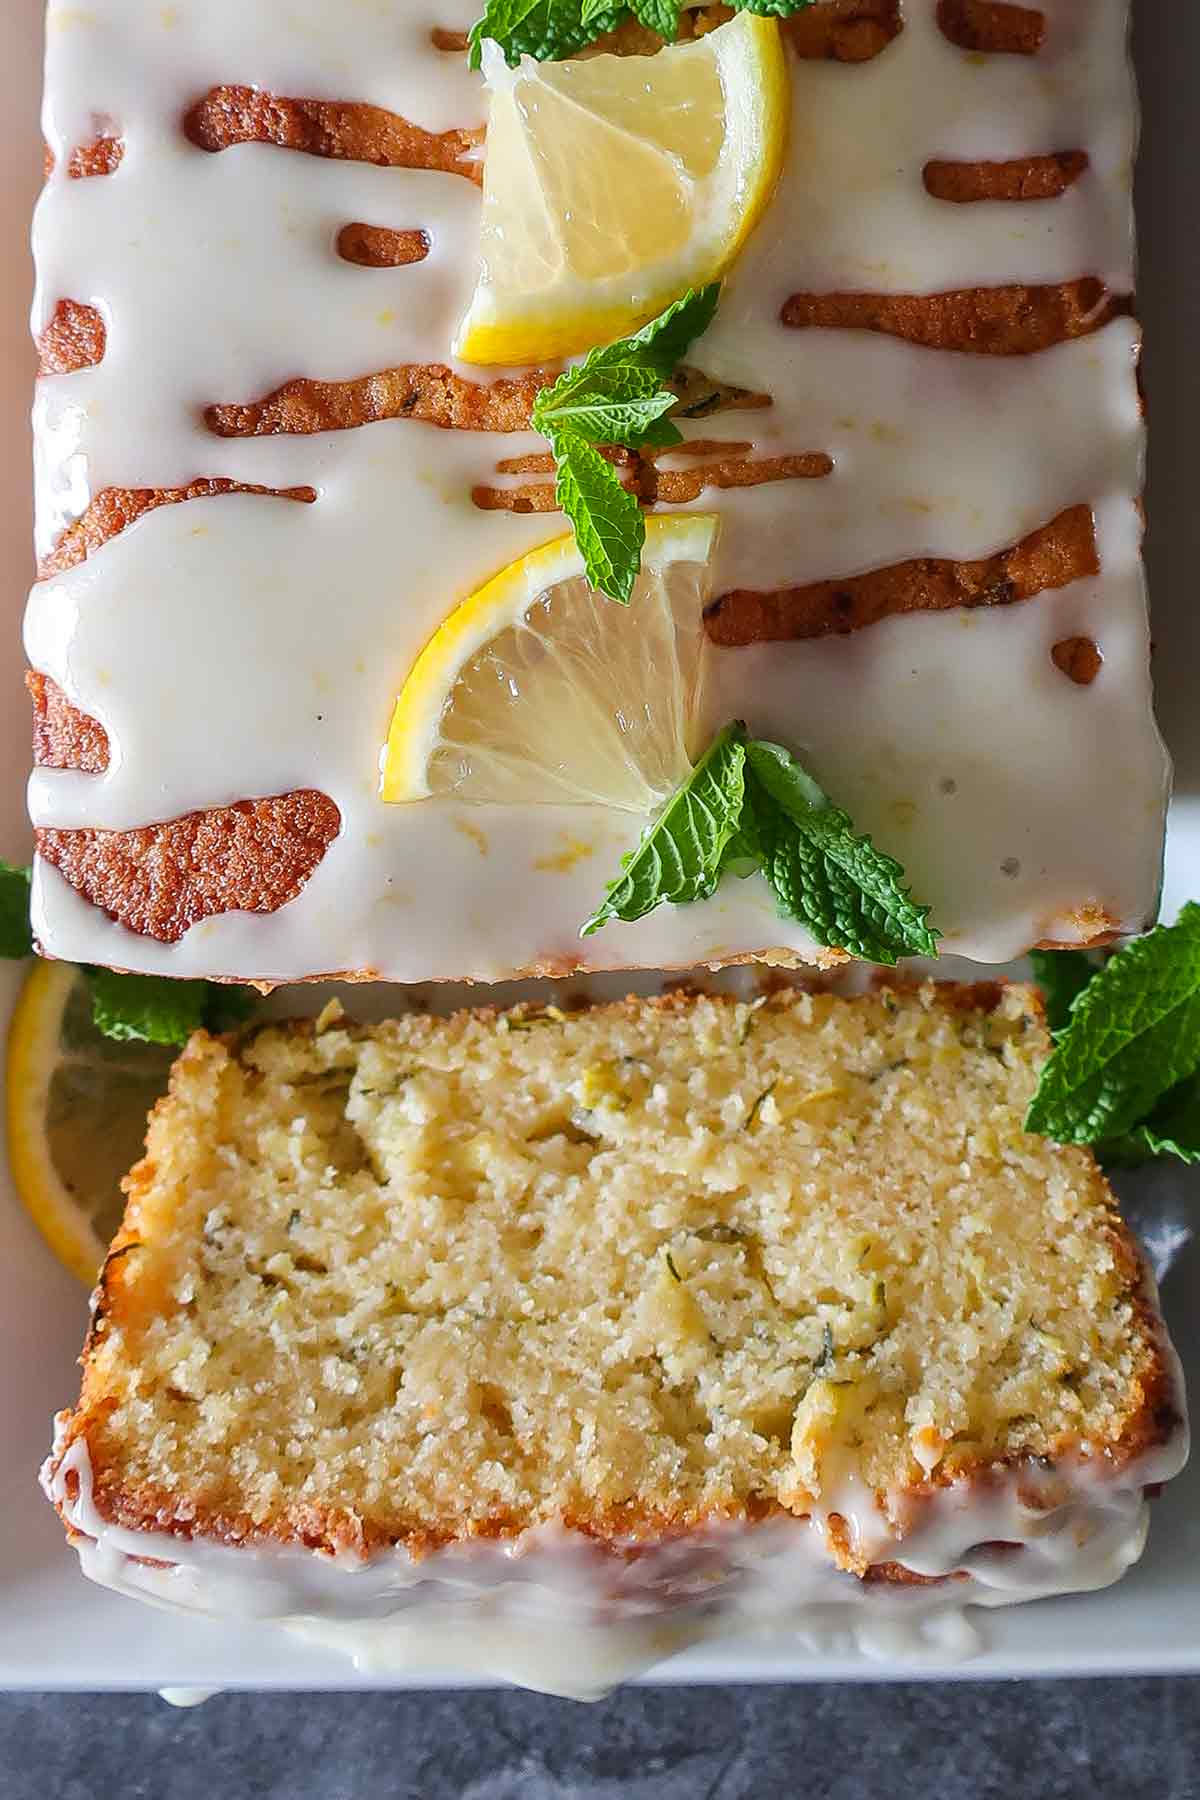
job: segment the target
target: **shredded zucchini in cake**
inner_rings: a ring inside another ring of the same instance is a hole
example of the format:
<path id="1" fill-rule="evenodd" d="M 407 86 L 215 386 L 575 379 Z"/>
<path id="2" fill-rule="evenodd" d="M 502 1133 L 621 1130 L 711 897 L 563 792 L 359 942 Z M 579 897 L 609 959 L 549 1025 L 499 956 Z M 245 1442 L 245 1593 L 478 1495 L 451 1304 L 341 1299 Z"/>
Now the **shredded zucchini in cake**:
<path id="1" fill-rule="evenodd" d="M 370 1536 L 434 1541 L 556 1518 L 628 1527 L 750 1509 L 832 1507 L 848 1473 L 890 1492 L 1008 1458 L 1115 1440 L 1137 1405 L 1152 1341 L 1133 1300 L 1137 1272 L 1090 1154 L 1026 1135 L 1021 1122 L 1049 1043 L 1028 990 L 1009 989 L 993 1011 L 929 988 L 852 1000 L 791 992 L 752 1002 L 682 997 L 602 1008 L 406 1017 L 378 1027 L 263 1027 L 236 1046 L 200 1036 L 180 1061 L 133 1180 L 122 1259 L 91 1350 L 84 1400 L 112 1402 L 89 1428 L 101 1464 L 120 1462 L 122 1488 L 265 1531 L 328 1511 L 370 1522 Z"/>

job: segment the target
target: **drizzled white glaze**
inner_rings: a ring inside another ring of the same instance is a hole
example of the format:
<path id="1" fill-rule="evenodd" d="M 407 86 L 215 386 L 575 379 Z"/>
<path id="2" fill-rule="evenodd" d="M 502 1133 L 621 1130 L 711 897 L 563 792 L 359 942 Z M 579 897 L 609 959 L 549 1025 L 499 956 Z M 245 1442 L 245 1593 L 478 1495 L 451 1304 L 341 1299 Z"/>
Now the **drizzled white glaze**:
<path id="1" fill-rule="evenodd" d="M 980 1642 L 964 1611 L 1101 1588 L 1119 1579 L 1142 1554 L 1149 1519 L 1144 1487 L 1170 1479 L 1187 1460 L 1187 1430 L 1182 1425 L 1167 1443 L 1117 1473 L 1100 1457 L 1047 1473 L 1031 1468 L 1003 1473 L 987 1484 L 959 1483 L 912 1502 L 898 1528 L 861 1485 L 849 1481 L 815 1518 L 723 1523 L 640 1549 L 629 1561 L 558 1525 L 538 1527 L 511 1541 L 460 1543 L 415 1563 L 402 1549 L 356 1559 L 281 1547 L 244 1548 L 113 1525 L 95 1507 L 87 1445 L 79 1438 L 64 1452 L 60 1442 L 43 1470 L 43 1486 L 74 1535 L 84 1573 L 102 1585 L 140 1600 L 237 1621 L 270 1621 L 350 1655 L 360 1669 L 385 1670 L 454 1667 L 580 1698 L 593 1698 L 631 1674 L 719 1632 L 788 1633 L 809 1645 L 852 1644 L 868 1656 L 913 1660 L 969 1657 Z M 854 1545 L 874 1563 L 893 1561 L 921 1577 L 957 1577 L 934 1587 L 862 1582 L 836 1568 L 825 1545 L 824 1520 L 834 1511 L 846 1522 Z"/>
<path id="2" fill-rule="evenodd" d="M 207 155 L 182 138 L 180 116 L 212 84 L 241 82 L 292 95 L 370 100 L 432 129 L 479 124 L 485 96 L 461 59 L 432 49 L 429 28 L 468 24 L 474 0 L 292 0 L 287 6 L 230 0 L 97 0 L 87 8 L 50 6 L 46 133 L 58 164 L 37 212 L 38 329 L 64 295 L 101 307 L 109 348 L 98 368 L 42 382 L 36 407 L 42 547 L 105 485 L 176 485 L 204 475 L 319 490 L 315 506 L 238 495 L 162 508 L 32 595 L 26 628 L 30 659 L 110 731 L 113 765 L 104 777 L 38 770 L 29 794 L 36 824 L 129 827 L 253 795 L 320 786 L 341 808 L 344 829 L 300 897 L 272 917 L 224 916 L 167 948 L 113 926 L 45 866 L 35 876 L 34 927 L 54 955 L 135 968 L 285 979 L 333 969 L 366 969 L 394 979 L 500 975 L 528 965 L 681 966 L 777 945 L 812 950 L 801 928 L 780 922 L 758 882 L 726 883 L 712 901 L 577 940 L 576 932 L 642 821 L 596 809 L 472 809 L 487 855 L 452 801 L 386 808 L 376 796 L 376 761 L 394 694 L 424 641 L 458 599 L 519 551 L 558 533 L 559 519 L 477 511 L 469 489 L 536 439 L 442 431 L 400 420 L 318 437 L 219 440 L 203 427 L 206 403 L 253 400 L 296 374 L 336 380 L 409 361 L 443 361 L 472 280 L 478 193 L 460 176 L 336 163 L 256 144 Z M 709 654 L 713 718 L 739 714 L 802 750 L 826 784 L 905 866 L 955 951 L 1001 961 L 1040 937 L 1076 937 L 1075 909 L 1093 904 L 1132 929 L 1154 905 L 1167 763 L 1150 716 L 1146 623 L 1134 499 L 1141 485 L 1142 432 L 1133 375 L 1138 333 L 1128 321 L 1032 358 L 945 355 L 865 333 L 784 330 L 778 307 L 797 288 L 926 289 L 1099 274 L 1122 292 L 1131 284 L 1129 181 L 1135 115 L 1124 43 L 1128 0 L 1045 0 L 1049 43 L 1037 59 L 964 56 L 936 30 L 934 0 L 907 0 L 905 31 L 869 65 L 792 62 L 793 135 L 785 177 L 695 358 L 712 374 L 773 392 L 771 411 L 721 414 L 693 428 L 707 438 L 753 440 L 755 455 L 825 449 L 836 462 L 832 477 L 700 496 L 724 521 L 715 585 L 762 587 L 848 574 L 918 554 L 977 557 L 1013 543 L 1071 503 L 1092 502 L 1099 516 L 1103 574 L 1018 607 L 897 619 L 845 638 Z M 1080 147 L 1092 167 L 1060 201 L 950 206 L 925 194 L 920 171 L 929 156 L 995 157 Z M 388 272 L 351 267 L 334 253 L 336 229 L 350 219 L 428 230 L 427 261 Z M 126 154 L 111 177 L 70 182 L 65 160 L 101 121 L 122 134 Z M 1096 637 L 1106 662 L 1093 686 L 1077 689 L 1048 661 L 1052 643 L 1076 632 Z M 563 872 L 565 845 L 591 849 Z"/>

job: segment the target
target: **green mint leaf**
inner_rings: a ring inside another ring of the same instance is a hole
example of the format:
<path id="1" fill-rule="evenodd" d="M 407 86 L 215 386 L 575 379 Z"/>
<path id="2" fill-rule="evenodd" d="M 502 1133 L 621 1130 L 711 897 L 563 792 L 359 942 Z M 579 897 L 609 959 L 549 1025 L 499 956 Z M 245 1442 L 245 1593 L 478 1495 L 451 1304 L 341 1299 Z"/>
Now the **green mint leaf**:
<path id="1" fill-rule="evenodd" d="M 671 448 L 683 442 L 683 435 L 668 415 L 649 422 L 643 429 L 636 445 L 629 447 L 638 448 L 649 446 L 657 448 Z"/>
<path id="2" fill-rule="evenodd" d="M 904 871 L 899 863 L 876 848 L 867 836 L 855 832 L 848 814 L 830 803 L 818 785 L 784 747 L 754 739 L 747 747 L 747 812 L 757 841 L 762 868 L 784 914 L 807 926 L 819 943 L 889 967 L 905 955 L 937 955 L 937 932 L 928 924 L 928 908 L 915 901 L 903 883 Z"/>
<path id="3" fill-rule="evenodd" d="M 532 414 L 532 426 L 548 438 L 556 462 L 558 503 L 572 523 L 592 587 L 627 605 L 637 576 L 646 532 L 637 498 L 624 488 L 613 466 L 597 454 L 594 445 L 671 447 L 682 438 L 668 417 L 678 398 L 660 385 L 697 333 L 710 323 L 721 291 L 715 283 L 697 292 L 689 292 L 636 335 L 595 350 L 537 395 Z"/>
<path id="4" fill-rule="evenodd" d="M 1173 1089 L 1142 1124 L 1136 1126 L 1131 1134 L 1133 1141 L 1152 1157 L 1172 1155 L 1188 1163 L 1200 1163 L 1200 1076 L 1194 1075 Z"/>
<path id="5" fill-rule="evenodd" d="M 707 330 L 716 312 L 721 292 L 721 282 L 713 282 L 700 289 L 690 289 L 655 318 L 630 336 L 591 351 L 580 370 L 615 370 L 623 367 L 650 370 L 663 379 L 672 374 L 695 340 Z"/>
<path id="6" fill-rule="evenodd" d="M 578 407 L 651 398 L 658 392 L 659 382 L 656 372 L 633 361 L 609 368 L 596 360 L 603 352 L 593 350 L 583 362 L 566 369 L 550 387 L 541 389 L 535 398 L 531 419 L 536 429 L 549 432 L 559 420 L 569 419 Z"/>
<path id="7" fill-rule="evenodd" d="M 650 441 L 672 443 L 682 442 L 678 429 L 670 425 L 666 436 L 656 428 L 665 422 L 664 417 L 677 403 L 674 395 L 657 389 L 657 377 L 647 373 L 651 391 L 643 394 L 605 394 L 597 384 L 574 386 L 556 400 L 543 400 L 546 390 L 534 407 L 531 421 L 535 429 L 552 439 L 565 428 L 593 444 L 613 444 L 633 448 Z"/>
<path id="8" fill-rule="evenodd" d="M 184 980 L 136 974 L 118 974 L 106 969 L 89 969 L 95 1026 L 106 1036 L 123 1041 L 135 1040 L 163 1045 L 181 1045 L 203 1024 L 208 1000 L 208 983 L 202 980 Z"/>
<path id="9" fill-rule="evenodd" d="M 15 865 L 0 858 L 0 958 L 18 960 L 32 955 L 33 947 L 29 916 L 31 868 Z"/>
<path id="10" fill-rule="evenodd" d="M 725 850 L 734 837 L 744 798 L 745 747 L 741 727 L 734 725 L 721 732 L 624 862 L 622 875 L 608 887 L 605 899 L 581 929 L 581 936 L 590 935 L 612 920 L 633 922 L 663 903 L 684 904 L 712 895 L 720 878 Z"/>
<path id="11" fill-rule="evenodd" d="M 93 1022 L 104 1035 L 119 1041 L 139 1041 L 168 1046 L 181 1046 L 201 1026 L 215 1032 L 231 1029 L 250 1014 L 256 1001 L 252 991 L 242 986 L 135 974 L 122 974 L 100 968 L 89 968 L 88 974 L 92 995 Z"/>
<path id="12" fill-rule="evenodd" d="M 664 436 L 663 419 L 678 398 L 660 385 L 671 375 L 695 338 L 710 325 L 719 299 L 720 283 L 713 283 L 700 290 L 690 290 L 655 319 L 629 337 L 592 350 L 582 363 L 568 369 L 536 398 L 531 421 L 535 429 L 552 438 L 555 431 L 570 426 L 594 444 L 609 443 L 632 447 L 647 441 L 676 444 L 681 439 L 673 427 Z"/>
<path id="13" fill-rule="evenodd" d="M 616 27 L 632 11 L 642 24 L 671 43 L 677 38 L 682 0 L 630 0 L 629 4 L 614 4 L 612 0 L 487 0 L 482 17 L 471 27 L 468 40 L 469 67 L 479 69 L 483 42 L 489 38 L 497 43 L 512 67 L 526 54 L 537 60 L 563 60 Z M 729 0 L 735 10 L 785 18 L 811 4 L 815 0 Z"/>
<path id="14" fill-rule="evenodd" d="M 747 810 L 743 801 L 743 812 L 738 828 L 730 837 L 722 854 L 721 874 L 730 874 L 739 879 L 745 879 L 760 871 L 760 860 L 757 841 L 751 829 L 747 829 Z"/>
<path id="15" fill-rule="evenodd" d="M 519 58 L 521 51 L 509 52 L 514 37 L 525 29 L 538 29 L 529 22 L 537 15 L 542 15 L 541 26 L 544 33 L 550 9 L 546 0 L 486 0 L 483 16 L 471 26 L 468 38 L 468 65 L 476 71 L 481 66 L 482 43 L 490 38 L 504 51 L 511 67 Z"/>
<path id="16" fill-rule="evenodd" d="M 1154 1109 L 1148 1119 L 1120 1136 L 1103 1140 L 1094 1147 L 1097 1157 L 1105 1168 L 1137 1167 L 1171 1154 L 1188 1164 L 1200 1163 L 1200 1074 L 1180 1082 Z"/>
<path id="17" fill-rule="evenodd" d="M 1123 1138 L 1144 1122 L 1174 1087 L 1200 1070 L 1200 905 L 1190 902 L 1174 926 L 1160 926 L 1112 956 L 1073 1003 L 1069 1022 L 1045 1067 L 1025 1121 L 1026 1129 L 1062 1142 L 1087 1143 Z"/>
<path id="18" fill-rule="evenodd" d="M 630 0 L 631 9 L 638 20 L 644 27 L 655 32 L 668 42 L 674 42 L 678 35 L 681 0 Z"/>
<path id="19" fill-rule="evenodd" d="M 813 815 L 829 809 L 830 801 L 819 785 L 784 747 L 765 740 L 753 740 L 750 747 L 749 760 L 753 772 L 772 798 L 796 824 L 806 826 Z"/>
<path id="20" fill-rule="evenodd" d="M 471 28 L 468 39 L 468 65 L 475 70 L 481 66 L 483 41 L 491 39 L 501 48 L 510 67 L 516 65 L 524 54 L 540 61 L 565 59 L 616 26 L 628 11 L 624 4 L 598 4 L 596 0 L 486 0 L 483 16 Z"/>
<path id="21" fill-rule="evenodd" d="M 746 11 L 759 15 L 784 19 L 816 2 L 814 0 L 726 0 L 735 11 Z"/>
<path id="22" fill-rule="evenodd" d="M 570 521 L 584 561 L 586 576 L 593 589 L 622 604 L 628 604 L 638 575 L 645 536 L 645 519 L 636 497 L 622 486 L 617 470 L 578 435 L 564 430 L 551 439 L 557 468 L 556 501 Z"/>
<path id="23" fill-rule="evenodd" d="M 1033 950 L 1030 955 L 1034 978 L 1042 991 L 1049 1027 L 1055 1035 L 1067 1027 L 1073 1003 L 1101 967 L 1099 960 L 1086 951 L 1045 951 Z"/>

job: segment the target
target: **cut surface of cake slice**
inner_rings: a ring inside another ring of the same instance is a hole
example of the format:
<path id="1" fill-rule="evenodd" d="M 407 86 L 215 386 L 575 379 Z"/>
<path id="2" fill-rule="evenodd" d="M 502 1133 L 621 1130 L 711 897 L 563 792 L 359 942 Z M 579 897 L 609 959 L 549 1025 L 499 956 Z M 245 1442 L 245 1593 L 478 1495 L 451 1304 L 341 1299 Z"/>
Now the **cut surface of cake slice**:
<path id="1" fill-rule="evenodd" d="M 221 1614 L 269 1616 L 348 1643 L 364 1661 L 429 1654 L 439 1616 L 468 1621 L 474 1658 L 539 1685 L 586 1691 L 740 1617 L 805 1631 L 819 1614 L 922 1629 L 959 1608 L 1105 1585 L 1141 1553 L 1147 1487 L 1176 1473 L 1186 1453 L 1182 1389 L 1148 1276 L 1090 1152 L 1027 1135 L 1021 1123 L 1049 1042 L 1032 989 L 927 985 L 846 999 L 790 989 L 747 1001 L 691 993 L 565 1012 L 555 1007 L 408 1017 L 364 1028 L 333 1015 L 224 1040 L 195 1037 L 150 1122 L 146 1156 L 127 1180 L 128 1208 L 96 1293 L 79 1407 L 63 1416 L 44 1480 L 91 1575 L 127 1591 Z M 554 1661 L 571 1626 L 570 1668 L 537 1666 L 537 1645 Z"/>

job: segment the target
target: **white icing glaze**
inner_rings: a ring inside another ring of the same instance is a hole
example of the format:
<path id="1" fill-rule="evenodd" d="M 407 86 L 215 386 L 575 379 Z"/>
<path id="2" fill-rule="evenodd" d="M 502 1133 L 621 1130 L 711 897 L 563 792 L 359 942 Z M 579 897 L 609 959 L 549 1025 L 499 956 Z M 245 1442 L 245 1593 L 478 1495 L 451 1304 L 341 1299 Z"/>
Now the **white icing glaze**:
<path id="1" fill-rule="evenodd" d="M 201 1705 L 222 1690 L 212 1688 L 173 1686 L 159 1689 L 159 1697 L 170 1706 L 181 1709 L 188 1709 Z"/>
<path id="2" fill-rule="evenodd" d="M 249 796 L 317 785 L 340 806 L 344 830 L 299 898 L 273 916 L 225 915 L 168 948 L 115 927 L 42 864 L 34 881 L 34 928 L 53 955 L 126 967 L 283 980 L 336 968 L 395 978 L 492 977 L 529 966 L 687 966 L 773 945 L 811 954 L 808 934 L 778 919 L 759 882 L 726 883 L 712 901 L 577 940 L 576 932 L 642 821 L 600 809 L 472 809 L 487 855 L 453 801 L 387 808 L 376 797 L 376 761 L 395 692 L 424 641 L 457 600 L 516 553 L 559 532 L 558 518 L 477 511 L 469 489 L 537 439 L 444 431 L 401 420 L 325 436 L 218 440 L 202 424 L 205 403 L 253 400 L 297 373 L 334 380 L 410 361 L 444 361 L 472 278 L 478 193 L 459 176 L 331 162 L 258 144 L 206 155 L 182 138 L 180 116 L 211 84 L 247 82 L 285 94 L 370 100 L 434 130 L 480 123 L 485 95 L 459 58 L 432 49 L 429 27 L 468 24 L 475 0 L 358 0 L 350 15 L 319 0 L 248 6 L 241 0 L 98 0 L 86 9 L 50 5 L 46 132 L 58 164 L 37 211 L 38 329 L 64 294 L 101 307 L 109 346 L 99 367 L 41 383 L 36 407 L 39 532 L 44 548 L 105 484 L 174 485 L 205 475 L 319 490 L 315 506 L 238 495 L 161 508 L 31 597 L 28 655 L 110 732 L 113 765 L 103 777 L 38 770 L 29 790 L 35 824 L 128 827 Z M 713 717 L 740 714 L 802 750 L 830 789 L 905 865 L 954 951 L 1002 961 L 1041 937 L 1078 937 L 1075 910 L 1092 904 L 1133 929 L 1154 909 L 1167 769 L 1150 713 L 1146 622 L 1134 499 L 1141 485 L 1142 431 L 1132 373 L 1139 336 L 1128 321 L 1032 358 L 942 355 L 868 333 L 784 330 L 778 307 L 797 288 L 924 289 L 1099 274 L 1122 292 L 1131 284 L 1129 177 L 1135 114 L 1124 41 L 1128 0 L 1046 0 L 1049 42 L 1037 59 L 964 56 L 936 30 L 933 0 L 907 0 L 905 31 L 871 64 L 792 63 L 793 133 L 786 173 L 696 357 L 710 373 L 772 391 L 775 407 L 705 419 L 693 433 L 753 442 L 755 455 L 827 450 L 833 476 L 700 496 L 723 520 L 716 586 L 768 586 L 854 573 L 914 555 L 983 556 L 1015 541 L 1071 503 L 1092 502 L 1100 523 L 1102 574 L 1018 607 L 897 619 L 845 638 L 708 654 Z M 949 206 L 925 194 L 920 171 L 929 156 L 992 157 L 1080 146 L 1092 167 L 1058 202 Z M 433 250 L 420 265 L 378 272 L 340 262 L 332 240 L 348 219 L 426 228 Z M 67 180 L 66 157 L 101 121 L 126 140 L 121 166 L 105 179 Z M 1048 660 L 1053 642 L 1077 631 L 1097 638 L 1106 662 L 1093 686 L 1077 689 Z M 590 851 L 562 871 L 567 843 Z"/>
<path id="3" fill-rule="evenodd" d="M 853 1645 L 869 1657 L 961 1659 L 979 1646 L 964 1611 L 1101 1588 L 1119 1579 L 1142 1554 L 1149 1519 L 1144 1487 L 1170 1479 L 1187 1460 L 1187 1430 L 1182 1424 L 1168 1442 L 1117 1472 L 1100 1457 L 1045 1473 L 1033 1468 L 1003 1472 L 987 1484 L 958 1483 L 908 1503 L 897 1527 L 863 1486 L 850 1478 L 813 1518 L 721 1523 L 646 1547 L 628 1560 L 559 1525 L 543 1525 L 509 1541 L 474 1541 L 451 1546 L 416 1563 L 400 1548 L 359 1559 L 275 1546 L 247 1548 L 116 1526 L 96 1511 L 86 1442 L 57 1447 L 43 1470 L 43 1486 L 74 1535 L 84 1573 L 107 1588 L 152 1603 L 237 1621 L 269 1621 L 350 1655 L 359 1668 L 374 1670 L 456 1668 L 580 1698 L 594 1698 L 625 1677 L 720 1632 L 788 1633 L 809 1645 Z M 893 1561 L 921 1577 L 960 1577 L 937 1586 L 865 1583 L 835 1567 L 825 1544 L 825 1520 L 835 1511 L 847 1523 L 853 1544 L 874 1563 Z"/>

